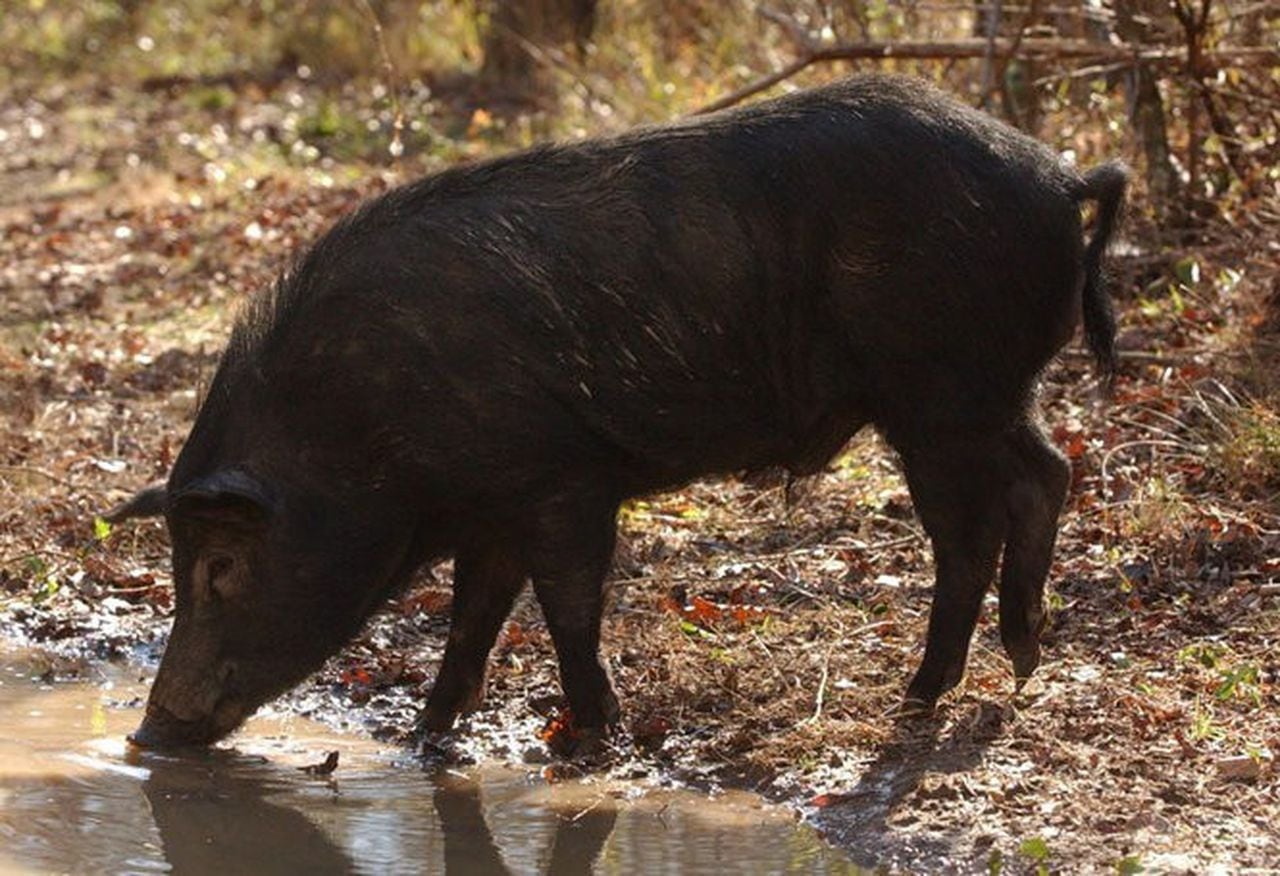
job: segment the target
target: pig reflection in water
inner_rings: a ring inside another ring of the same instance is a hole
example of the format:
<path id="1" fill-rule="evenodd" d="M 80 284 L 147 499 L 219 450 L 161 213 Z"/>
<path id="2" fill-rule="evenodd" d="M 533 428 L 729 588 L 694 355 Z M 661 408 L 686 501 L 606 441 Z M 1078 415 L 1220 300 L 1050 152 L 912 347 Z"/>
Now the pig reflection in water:
<path id="1" fill-rule="evenodd" d="M 300 775 L 291 767 L 257 763 L 233 754 L 216 758 L 189 757 L 163 762 L 144 757 L 140 766 L 122 767 L 98 757 L 82 758 L 80 766 L 96 763 L 98 772 L 62 775 L 54 761 L 46 774 L 0 777 L 0 872 L 108 873 L 154 871 L 169 865 L 174 872 L 227 874 L 444 872 L 455 874 L 547 873 L 562 876 L 592 872 L 607 847 L 610 862 L 624 872 L 720 873 L 729 850 L 744 872 L 856 873 L 848 860 L 782 814 L 761 811 L 759 801 L 703 799 L 690 794 L 622 802 L 599 786 L 546 786 L 521 773 L 489 774 L 476 778 L 384 767 L 327 780 Z"/>
<path id="2" fill-rule="evenodd" d="M 441 732 L 481 702 L 488 652 L 520 589 L 531 580 L 550 632 L 573 719 L 588 744 L 618 719 L 619 705 L 599 655 L 601 612 L 620 502 L 707 475 L 782 467 L 800 475 L 816 473 L 862 427 L 875 426 L 900 455 L 915 508 L 933 544 L 937 579 L 923 657 L 903 705 L 924 712 L 960 681 L 984 594 L 998 570 L 1000 635 L 1019 681 L 1039 664 L 1044 588 L 1071 470 L 1043 433 L 1035 407 L 1037 378 L 1083 320 L 1086 340 L 1106 372 L 1114 363 L 1114 321 L 1101 261 L 1122 207 L 1127 172 L 1111 163 L 1080 173 L 1043 145 L 915 79 L 861 76 L 752 106 L 604 140 L 545 147 L 437 175 L 390 192 L 336 225 L 240 319 L 166 486 L 144 492 L 112 516 L 164 513 L 173 545 L 176 619 L 136 742 L 149 746 L 204 745 L 232 731 L 251 711 L 312 673 L 427 561 L 455 557 L 452 632 L 419 728 Z M 1096 202 L 1096 226 L 1086 244 L 1080 211 Z"/>
<path id="3" fill-rule="evenodd" d="M 168 863 L 177 873 L 437 873 L 563 873 L 587 872 L 607 847 L 609 864 L 623 872 L 721 873 L 728 849 L 745 872 L 845 873 L 852 869 L 844 856 L 824 846 L 815 834 L 750 795 L 705 796 L 597 783 L 545 783 L 523 770 L 489 770 L 463 775 L 387 763 L 386 753 L 297 720 L 288 723 L 294 740 L 281 746 L 283 726 L 259 719 L 238 742 L 251 753 L 219 748 L 185 752 L 180 757 L 130 750 L 119 734 L 137 718 L 132 680 L 106 668 L 110 689 L 74 684 L 32 684 L 44 671 L 0 664 L 0 872 L 109 873 L 159 871 Z M 328 777 L 313 776 L 277 761 L 277 755 L 313 763 L 329 748 L 342 751 L 338 770 Z"/>
<path id="4" fill-rule="evenodd" d="M 445 870 L 452 873 L 508 873 L 507 868 L 485 818 L 479 783 L 445 774 L 437 778 L 438 785 L 433 801 L 443 834 Z M 545 873 L 569 876 L 592 873 L 597 859 L 612 834 L 618 814 L 612 805 L 588 807 L 578 812 L 558 817 Z"/>
<path id="5" fill-rule="evenodd" d="M 432 797 L 437 825 L 420 825 L 424 814 L 417 808 L 391 813 L 378 812 L 369 799 L 362 802 L 371 807 L 369 823 L 364 830 L 348 825 L 348 841 L 354 849 L 366 844 L 383 853 L 377 861 L 355 860 L 309 817 L 288 806 L 268 801 L 268 796 L 286 790 L 290 786 L 270 779 L 176 765 L 154 770 L 143 787 L 162 840 L 164 857 L 177 873 L 295 873 L 334 874 L 377 871 L 398 865 L 422 872 L 434 869 L 433 861 L 443 860 L 444 872 L 453 874 L 503 874 L 509 871 L 485 817 L 480 782 L 447 774 L 437 777 Z M 614 828 L 618 813 L 611 807 L 598 807 L 571 817 L 556 818 L 545 873 L 566 875 L 589 873 Z M 324 806 L 308 806 L 313 815 L 323 813 Z M 408 855 L 403 861 L 388 860 L 393 855 Z M 529 841 L 527 829 L 515 841 Z M 549 826 L 543 817 L 536 825 L 543 829 Z"/>
<path id="6" fill-rule="evenodd" d="M 267 795 L 285 788 L 260 777 L 244 776 L 191 762 L 154 767 L 142 787 L 161 838 L 164 858 L 177 873 L 355 873 L 356 863 L 304 814 L 288 806 L 268 802 Z"/>

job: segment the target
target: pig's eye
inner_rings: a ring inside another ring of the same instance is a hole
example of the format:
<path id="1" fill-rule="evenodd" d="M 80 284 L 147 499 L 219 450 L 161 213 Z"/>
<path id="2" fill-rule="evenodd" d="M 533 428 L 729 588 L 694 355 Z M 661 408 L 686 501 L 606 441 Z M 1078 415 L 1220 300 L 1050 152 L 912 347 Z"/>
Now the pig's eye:
<path id="1" fill-rule="evenodd" d="M 236 588 L 236 564 L 234 559 L 228 555 L 216 554 L 206 560 L 206 578 L 209 596 L 212 601 L 217 602 L 229 599 L 234 595 Z"/>

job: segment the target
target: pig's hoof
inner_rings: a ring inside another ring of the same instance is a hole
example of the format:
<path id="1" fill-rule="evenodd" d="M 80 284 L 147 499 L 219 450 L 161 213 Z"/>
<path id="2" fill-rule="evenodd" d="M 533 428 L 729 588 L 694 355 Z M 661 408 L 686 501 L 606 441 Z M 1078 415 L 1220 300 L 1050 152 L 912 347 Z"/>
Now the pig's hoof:
<path id="1" fill-rule="evenodd" d="M 451 710 L 434 709 L 429 707 L 420 713 L 415 723 L 415 735 L 422 737 L 431 734 L 445 734 L 451 731 L 457 718 L 457 713 Z"/>
<path id="2" fill-rule="evenodd" d="M 610 740 L 611 732 L 610 728 L 580 728 L 576 732 L 573 746 L 567 757 L 578 763 L 597 764 L 602 764 L 612 760 L 616 752 Z"/>
<path id="3" fill-rule="evenodd" d="M 429 731 L 418 734 L 416 746 L 416 754 L 425 764 L 457 764 L 469 762 L 470 758 L 458 747 L 458 741 L 454 734 Z"/>
<path id="4" fill-rule="evenodd" d="M 554 724 L 542 735 L 549 750 L 558 758 L 563 760 L 589 764 L 598 764 L 607 762 L 614 758 L 615 748 L 610 741 L 612 727 L 578 727 L 568 723 Z"/>
<path id="5" fill-rule="evenodd" d="M 916 696 L 908 695 L 899 703 L 888 711 L 888 716 L 898 720 L 909 720 L 932 717 L 935 710 L 935 701 L 927 700 Z"/>
<path id="6" fill-rule="evenodd" d="M 610 729 L 620 724 L 622 714 L 619 702 L 612 690 L 607 690 L 602 699 L 602 710 L 605 726 Z"/>
<path id="7" fill-rule="evenodd" d="M 1020 691 L 1025 683 L 1031 676 L 1039 665 L 1040 659 L 1040 648 L 1034 644 L 1028 647 L 1023 647 L 1011 650 L 1009 653 L 1013 666 L 1016 690 Z"/>

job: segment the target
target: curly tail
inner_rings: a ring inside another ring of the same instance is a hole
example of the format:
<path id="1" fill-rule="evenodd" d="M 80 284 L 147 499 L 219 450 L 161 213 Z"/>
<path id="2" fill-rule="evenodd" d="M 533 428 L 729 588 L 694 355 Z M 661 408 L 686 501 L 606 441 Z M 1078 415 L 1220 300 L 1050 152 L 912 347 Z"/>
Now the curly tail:
<path id="1" fill-rule="evenodd" d="M 1130 171 L 1120 162 L 1107 162 L 1085 173 L 1076 194 L 1078 200 L 1093 200 L 1098 202 L 1094 232 L 1083 255 L 1085 276 L 1082 297 L 1083 324 L 1086 340 L 1102 375 L 1109 385 L 1116 369 L 1115 333 L 1116 323 L 1112 302 L 1107 292 L 1103 257 L 1121 218 Z"/>

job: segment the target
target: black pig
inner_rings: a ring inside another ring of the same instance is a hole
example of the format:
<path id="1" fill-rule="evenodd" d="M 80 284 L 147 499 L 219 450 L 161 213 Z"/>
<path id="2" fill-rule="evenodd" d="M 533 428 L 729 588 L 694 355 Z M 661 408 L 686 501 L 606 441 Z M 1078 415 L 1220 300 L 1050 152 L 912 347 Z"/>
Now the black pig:
<path id="1" fill-rule="evenodd" d="M 114 516 L 163 512 L 172 538 L 177 617 L 136 741 L 145 745 L 205 744 L 228 734 L 256 708 L 310 674 L 424 563 L 452 553 L 456 563 L 452 632 L 419 727 L 442 731 L 481 700 L 488 652 L 517 594 L 530 578 L 554 640 L 564 689 L 578 727 L 597 731 L 618 719 L 618 705 L 598 656 L 602 598 L 620 501 L 708 475 L 783 466 L 800 475 L 818 471 L 857 430 L 873 424 L 900 454 L 915 506 L 935 549 L 937 579 L 923 662 L 907 690 L 907 705 L 926 709 L 961 679 L 980 604 L 999 562 L 1000 634 L 1019 680 L 1038 665 L 1044 583 L 1070 474 L 1066 460 L 1047 443 L 1033 411 L 1036 379 L 1083 319 L 1087 341 L 1105 371 L 1113 365 L 1114 321 L 1099 267 L 1122 205 L 1127 172 L 1111 163 L 1081 175 L 1040 144 L 914 79 L 862 76 L 752 106 L 608 139 L 539 148 L 429 177 L 381 196 L 339 223 L 241 317 L 167 486 L 140 494 Z M 1098 201 L 1096 228 L 1086 248 L 1082 240 L 1081 203 Z"/>

